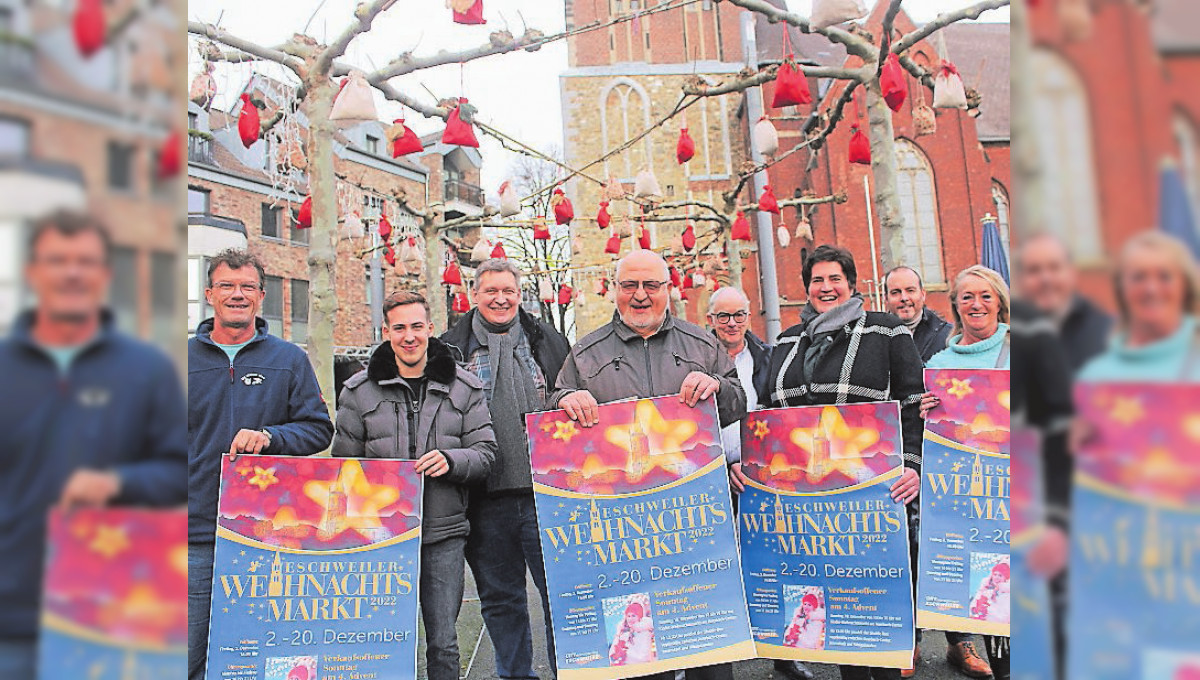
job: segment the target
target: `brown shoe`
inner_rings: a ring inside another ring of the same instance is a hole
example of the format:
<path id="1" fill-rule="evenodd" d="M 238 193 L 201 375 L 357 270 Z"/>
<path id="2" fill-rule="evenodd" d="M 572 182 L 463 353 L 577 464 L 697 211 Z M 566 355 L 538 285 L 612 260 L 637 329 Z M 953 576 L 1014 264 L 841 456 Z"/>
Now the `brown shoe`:
<path id="1" fill-rule="evenodd" d="M 977 652 L 973 642 L 964 641 L 949 646 L 946 657 L 949 664 L 955 667 L 963 674 L 974 678 L 992 678 L 992 670 L 988 663 Z"/>
<path id="2" fill-rule="evenodd" d="M 915 667 L 919 658 L 919 643 L 917 643 L 914 648 L 913 660 L 912 664 L 909 668 L 901 670 L 901 678 L 911 678 L 915 676 Z"/>

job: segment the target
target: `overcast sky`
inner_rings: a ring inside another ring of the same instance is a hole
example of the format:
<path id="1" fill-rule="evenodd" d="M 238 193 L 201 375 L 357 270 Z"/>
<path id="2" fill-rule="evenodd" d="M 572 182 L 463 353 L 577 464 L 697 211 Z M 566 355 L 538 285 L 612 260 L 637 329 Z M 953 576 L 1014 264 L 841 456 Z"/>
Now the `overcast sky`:
<path id="1" fill-rule="evenodd" d="M 465 95 L 480 108 L 479 118 L 516 139 L 544 151 L 562 146 L 558 75 L 566 68 L 566 44 L 558 41 L 531 54 L 523 51 L 476 60 L 463 66 L 451 65 L 422 71 L 392 80 L 393 84 L 409 95 L 431 104 L 438 97 Z M 489 33 L 504 28 L 519 36 L 527 25 L 550 35 L 564 30 L 562 4 L 543 0 L 484 0 L 486 26 L 467 26 L 453 23 L 443 0 L 414 0 L 397 4 L 375 20 L 371 32 L 353 40 L 343 60 L 369 71 L 382 66 L 406 50 L 422 56 L 443 50 L 456 51 L 486 43 Z M 323 42 L 332 41 L 350 21 L 356 0 L 188 0 L 189 19 L 217 24 L 234 34 L 263 45 L 278 45 L 297 32 L 304 32 Z M 484 188 L 491 196 L 506 175 L 512 156 L 490 138 L 481 134 Z M 924 23 L 942 12 L 968 6 L 973 0 L 905 0 L 902 7 L 916 23 Z M 230 95 L 238 93 L 249 76 L 250 65 L 224 65 L 217 73 L 218 107 L 227 108 Z M 422 134 L 441 128 L 440 121 L 434 122 L 379 97 L 377 101 L 381 118 L 388 121 L 405 114 L 410 127 Z M 809 13 L 812 0 L 787 0 L 789 9 L 805 16 Z M 1008 9 L 985 12 L 980 20 L 1008 22 Z M 193 73 L 198 61 L 193 51 L 190 66 Z M 282 78 L 284 70 L 279 68 L 273 74 Z"/>

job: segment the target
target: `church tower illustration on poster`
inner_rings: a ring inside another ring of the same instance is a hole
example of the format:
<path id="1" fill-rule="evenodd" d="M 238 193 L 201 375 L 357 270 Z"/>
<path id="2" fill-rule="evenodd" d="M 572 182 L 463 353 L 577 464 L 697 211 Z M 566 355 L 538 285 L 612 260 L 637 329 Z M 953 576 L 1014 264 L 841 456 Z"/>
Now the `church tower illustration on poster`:
<path id="1" fill-rule="evenodd" d="M 639 423 L 635 421 L 630 430 L 630 449 L 626 469 L 632 479 L 637 480 L 644 476 L 648 470 L 650 452 L 649 439 L 641 428 Z"/>
<path id="2" fill-rule="evenodd" d="M 322 538 L 330 538 L 342 532 L 347 526 L 348 499 L 343 482 L 342 471 L 340 468 L 337 478 L 330 486 L 329 495 L 321 522 L 319 534 Z"/>
<path id="3" fill-rule="evenodd" d="M 976 452 L 974 462 L 972 468 L 971 482 L 969 492 L 969 496 L 984 496 L 984 482 L 983 477 L 982 462 L 980 453 Z"/>
<path id="4" fill-rule="evenodd" d="M 775 533 L 782 534 L 787 533 L 787 524 L 783 506 L 778 491 L 775 494 L 774 514 L 775 528 Z"/>
<path id="5" fill-rule="evenodd" d="M 590 526 L 591 542 L 596 543 L 604 542 L 604 534 L 599 510 L 595 500 L 592 498 L 590 508 Z"/>
<path id="6" fill-rule="evenodd" d="M 282 597 L 283 593 L 282 569 L 280 553 L 278 550 L 275 554 L 271 569 L 268 591 L 268 596 L 273 598 Z"/>

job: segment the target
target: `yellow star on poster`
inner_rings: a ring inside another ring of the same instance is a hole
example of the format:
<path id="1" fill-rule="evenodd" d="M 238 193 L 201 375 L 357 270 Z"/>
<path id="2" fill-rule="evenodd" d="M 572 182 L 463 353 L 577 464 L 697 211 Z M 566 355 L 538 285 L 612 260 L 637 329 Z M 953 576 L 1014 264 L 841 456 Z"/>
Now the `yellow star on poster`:
<path id="1" fill-rule="evenodd" d="M 552 421 L 548 421 L 541 424 L 540 429 L 545 433 L 549 433 L 555 429 L 556 423 Z"/>
<path id="2" fill-rule="evenodd" d="M 1010 401 L 1011 397 L 1010 390 L 1002 390 L 998 395 L 998 401 L 1002 407 L 1006 410 L 1011 410 Z"/>
<path id="3" fill-rule="evenodd" d="M 760 441 L 766 438 L 770 432 L 769 427 L 765 421 L 758 420 L 754 422 L 752 429 L 752 435 Z"/>
<path id="4" fill-rule="evenodd" d="M 275 467 L 265 469 L 261 467 L 255 466 L 255 475 L 249 480 L 249 484 L 258 486 L 262 492 L 269 487 L 279 481 L 275 474 Z"/>
<path id="5" fill-rule="evenodd" d="M 608 442 L 627 451 L 632 450 L 631 434 L 636 426 L 647 436 L 651 464 L 666 468 L 671 464 L 684 463 L 687 459 L 684 450 L 686 442 L 697 433 L 698 427 L 695 421 L 688 419 L 671 420 L 665 419 L 652 400 L 645 399 L 638 402 L 635 409 L 634 423 L 622 424 L 610 426 L 605 429 L 605 437 Z"/>
<path id="6" fill-rule="evenodd" d="M 959 399 L 963 399 L 968 395 L 973 393 L 974 391 L 970 384 L 970 378 L 963 379 L 951 378 L 952 386 L 947 391 L 947 393 L 954 396 Z"/>
<path id="7" fill-rule="evenodd" d="M 130 542 L 124 527 L 105 525 L 97 526 L 96 534 L 89 546 L 90 550 L 111 559 L 130 547 Z"/>
<path id="8" fill-rule="evenodd" d="M 806 472 L 814 479 L 822 479 L 836 471 L 852 477 L 864 467 L 861 458 L 865 451 L 879 442 L 879 434 L 875 429 L 867 427 L 853 427 L 847 423 L 836 406 L 824 406 L 819 423 L 814 427 L 792 429 L 790 442 L 807 453 Z M 828 458 L 823 458 L 826 454 L 818 442 L 828 442 Z"/>
<path id="9" fill-rule="evenodd" d="M 568 420 L 564 422 L 558 422 L 554 423 L 555 427 L 555 431 L 551 437 L 552 439 L 562 441 L 568 444 L 573 437 L 579 434 L 579 430 L 576 427 L 573 421 Z"/>
<path id="10" fill-rule="evenodd" d="M 348 502 L 348 514 L 346 519 L 350 527 L 357 529 L 382 527 L 379 517 L 383 510 L 400 500 L 400 490 L 386 484 L 374 484 L 367 477 L 359 460 L 349 459 L 342 463 L 339 478 Z M 327 481 L 309 480 L 303 487 L 304 493 L 320 507 L 326 508 L 330 501 L 332 485 Z"/>
<path id="11" fill-rule="evenodd" d="M 1126 426 L 1129 426 L 1142 419 L 1144 415 L 1144 410 L 1140 401 L 1136 398 L 1116 397 L 1110 412 L 1110 417 L 1114 420 Z"/>

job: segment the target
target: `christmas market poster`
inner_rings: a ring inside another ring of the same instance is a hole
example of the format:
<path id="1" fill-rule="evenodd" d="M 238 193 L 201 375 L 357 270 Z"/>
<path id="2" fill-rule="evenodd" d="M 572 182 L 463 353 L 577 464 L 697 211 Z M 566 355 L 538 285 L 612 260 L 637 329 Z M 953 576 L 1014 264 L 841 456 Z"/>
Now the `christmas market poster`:
<path id="1" fill-rule="evenodd" d="M 609 403 L 599 407 L 599 424 L 581 428 L 561 410 L 527 415 L 537 509 L 550 598 L 559 679 L 564 680 L 609 680 L 747 659 L 755 656 L 746 613 L 728 481 L 715 406 L 711 399 L 689 408 L 676 396 Z"/>
<path id="2" fill-rule="evenodd" d="M 52 511 L 49 522 L 48 549 L 44 580 L 38 667 L 40 680 L 73 680 L 83 678 L 115 678 L 174 679 L 186 675 L 187 623 L 187 514 L 181 510 L 152 510 L 128 508 L 78 509 L 67 513 Z"/>
<path id="3" fill-rule="evenodd" d="M 903 473 L 899 407 L 897 401 L 836 406 L 811 406 L 753 411 L 742 427 L 742 470 L 748 480 L 740 499 L 739 516 L 745 590 L 759 657 L 882 667 L 906 667 L 911 664 L 915 636 L 906 507 L 892 500 L 889 488 Z"/>
<path id="4" fill-rule="evenodd" d="M 1041 439 L 1036 431 L 1028 429 L 1013 429 L 1011 436 L 1012 485 L 1011 496 L 1011 560 L 1014 586 L 1012 594 L 1011 623 L 1012 647 L 1021 651 L 1011 658 L 1011 680 L 1041 680 L 1055 677 L 1055 654 L 1053 643 L 1051 602 L 1047 580 L 1033 573 L 1028 561 L 1030 552 L 1044 536 L 1046 529 L 1043 466 Z"/>
<path id="5" fill-rule="evenodd" d="M 1107 680 L 1134 678 L 1200 678 L 1200 619 L 1195 613 L 1200 602 L 1200 386 L 1139 383 L 1103 384 L 1078 384 L 1075 408 L 1085 434 L 1075 456 L 1072 514 L 1068 628 L 1072 635 L 1067 656 L 1070 679 Z"/>
<path id="6" fill-rule="evenodd" d="M 941 402 L 926 417 L 922 456 L 921 513 L 917 597 L 917 624 L 920 628 L 1009 636 L 1011 591 L 1010 526 L 1010 403 L 1009 370 L 996 369 L 925 369 L 925 385 Z"/>
<path id="7" fill-rule="evenodd" d="M 401 460 L 244 456 L 224 462 L 219 503 L 207 675 L 207 680 L 342 680 L 368 677 L 378 680 L 410 680 L 416 676 L 417 602 L 422 486 L 413 461 Z"/>

